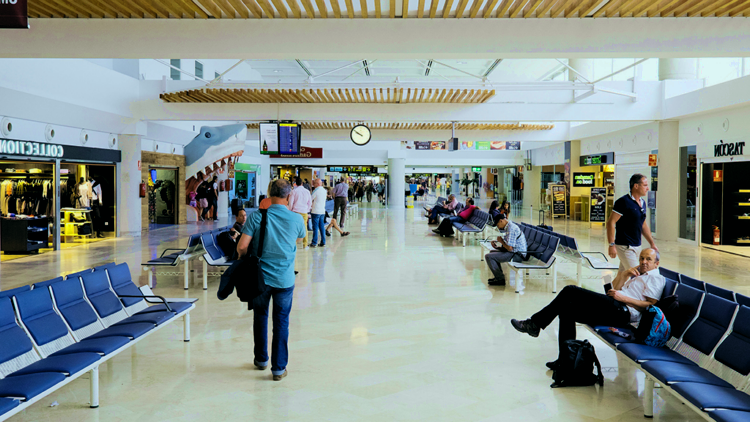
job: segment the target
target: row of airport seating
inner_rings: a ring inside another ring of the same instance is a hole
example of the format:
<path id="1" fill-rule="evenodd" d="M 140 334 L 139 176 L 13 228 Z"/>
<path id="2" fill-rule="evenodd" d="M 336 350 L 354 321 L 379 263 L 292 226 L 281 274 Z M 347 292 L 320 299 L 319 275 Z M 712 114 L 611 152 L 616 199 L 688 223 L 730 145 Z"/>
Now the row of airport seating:
<path id="1" fill-rule="evenodd" d="M 90 373 L 90 408 L 99 407 L 99 365 L 181 317 L 184 323 L 184 341 L 190 341 L 189 314 L 198 299 L 167 299 L 154 295 L 148 286 L 138 287 L 133 283 L 128 265 L 111 263 L 99 267 L 5 291 L 0 291 L 0 389 L 0 420 L 4 420 L 30 406 L 41 399 L 85 374 Z"/>
<path id="2" fill-rule="evenodd" d="M 750 297 L 745 296 L 661 267 L 659 272 L 667 279 L 662 298 L 673 294 L 677 296 L 679 303 L 679 317 L 670 320 L 671 336 L 665 347 L 654 347 L 638 343 L 612 332 L 609 327 L 585 326 L 614 350 L 618 354 L 636 365 L 647 375 L 643 399 L 645 417 L 652 417 L 654 404 L 653 390 L 657 381 L 664 391 L 668 391 L 705 419 L 723 422 L 750 421 L 750 362 Z M 620 329 L 625 332 L 632 334 L 632 330 Z"/>

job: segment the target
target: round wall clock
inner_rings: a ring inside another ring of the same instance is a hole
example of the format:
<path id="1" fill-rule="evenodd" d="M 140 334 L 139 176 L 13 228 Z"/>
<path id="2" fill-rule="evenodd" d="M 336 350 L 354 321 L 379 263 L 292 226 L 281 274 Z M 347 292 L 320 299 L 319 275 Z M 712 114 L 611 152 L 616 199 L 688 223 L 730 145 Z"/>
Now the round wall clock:
<path id="1" fill-rule="evenodd" d="M 354 127 L 351 132 L 350 135 L 351 140 L 358 146 L 363 146 L 370 142 L 371 138 L 371 132 L 369 128 L 365 125 L 359 124 Z"/>

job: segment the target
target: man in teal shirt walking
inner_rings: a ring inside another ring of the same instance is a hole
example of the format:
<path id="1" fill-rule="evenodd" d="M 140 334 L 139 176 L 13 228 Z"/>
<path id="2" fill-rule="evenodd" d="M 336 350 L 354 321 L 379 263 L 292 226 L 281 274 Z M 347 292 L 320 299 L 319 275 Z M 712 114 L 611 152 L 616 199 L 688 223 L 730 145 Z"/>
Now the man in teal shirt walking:
<path id="1" fill-rule="evenodd" d="M 267 224 L 263 251 L 260 265 L 265 282 L 271 294 L 266 296 L 265 303 L 254 308 L 254 365 L 263 371 L 269 364 L 267 332 L 269 303 L 273 297 L 273 331 L 271 360 L 273 379 L 278 382 L 287 375 L 289 322 L 295 280 L 294 265 L 297 248 L 296 242 L 306 236 L 307 230 L 301 217 L 287 208 L 292 187 L 286 180 L 280 179 L 273 182 L 269 192 L 271 204 L 267 211 Z M 242 230 L 242 235 L 238 243 L 237 250 L 240 257 L 245 256 L 252 241 L 252 251 L 258 251 L 262 213 L 254 212 L 249 216 Z"/>

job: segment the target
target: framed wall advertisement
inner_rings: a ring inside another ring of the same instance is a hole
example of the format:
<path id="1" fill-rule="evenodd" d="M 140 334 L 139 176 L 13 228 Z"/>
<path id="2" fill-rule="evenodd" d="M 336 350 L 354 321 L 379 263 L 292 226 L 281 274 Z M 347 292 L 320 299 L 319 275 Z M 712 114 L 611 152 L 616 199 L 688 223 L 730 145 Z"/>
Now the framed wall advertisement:
<path id="1" fill-rule="evenodd" d="M 566 215 L 566 186 L 563 184 L 548 185 L 552 191 L 552 215 L 553 217 Z"/>
<path id="2" fill-rule="evenodd" d="M 607 201 L 607 188 L 602 187 L 600 188 L 595 187 L 590 189 L 590 196 L 589 219 L 590 223 L 603 223 L 606 221 Z"/>

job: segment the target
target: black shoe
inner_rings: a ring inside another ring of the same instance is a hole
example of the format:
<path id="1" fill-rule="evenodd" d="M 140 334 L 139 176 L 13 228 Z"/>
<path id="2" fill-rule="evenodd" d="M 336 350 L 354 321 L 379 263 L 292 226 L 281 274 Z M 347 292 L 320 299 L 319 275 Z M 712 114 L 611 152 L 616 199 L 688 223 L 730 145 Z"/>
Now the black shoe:
<path id="1" fill-rule="evenodd" d="M 547 362 L 546 365 L 550 370 L 557 370 L 560 364 L 559 365 L 559 361 L 550 361 L 552 362 Z"/>
<path id="2" fill-rule="evenodd" d="M 318 247 L 325 247 L 326 245 L 325 243 L 322 243 L 318 244 Z"/>
<path id="3" fill-rule="evenodd" d="M 529 319 L 521 321 L 512 318 L 511 322 L 512 326 L 519 332 L 526 333 L 533 337 L 538 337 L 540 332 L 539 327 Z"/>
<path id="4" fill-rule="evenodd" d="M 506 282 L 504 278 L 502 279 L 493 278 L 488 280 L 488 285 L 493 286 L 505 286 L 506 284 Z"/>
<path id="5" fill-rule="evenodd" d="M 441 234 L 439 230 L 437 229 L 433 229 L 432 232 L 437 234 Z"/>
<path id="6" fill-rule="evenodd" d="M 314 243 L 310 243 L 308 246 L 312 248 L 316 247 L 318 245 Z"/>
<path id="7" fill-rule="evenodd" d="M 331 233 L 328 231 L 327 232 L 326 230 L 325 235 L 329 237 L 331 236 Z"/>

